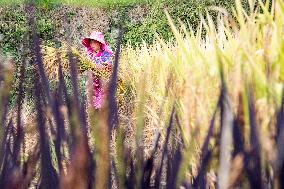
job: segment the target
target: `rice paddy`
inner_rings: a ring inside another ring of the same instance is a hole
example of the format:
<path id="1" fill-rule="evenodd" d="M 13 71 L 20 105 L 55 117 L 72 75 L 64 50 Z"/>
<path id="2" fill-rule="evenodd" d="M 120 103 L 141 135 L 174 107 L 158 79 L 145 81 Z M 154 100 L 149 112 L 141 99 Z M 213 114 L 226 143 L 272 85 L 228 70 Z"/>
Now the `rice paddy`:
<path id="1" fill-rule="evenodd" d="M 201 16 L 199 27 L 196 32 L 182 24 L 175 26 L 166 12 L 175 39 L 167 43 L 158 37 L 153 45 L 145 44 L 135 48 L 129 45 L 121 46 L 122 30 L 118 35 L 112 71 L 109 77 L 108 92 L 103 107 L 97 111 L 88 104 L 88 97 L 81 97 L 78 88 L 78 80 L 82 75 L 82 69 L 89 69 L 87 60 L 81 59 L 79 51 L 67 45 L 65 49 L 48 49 L 42 46 L 35 29 L 36 22 L 32 14 L 28 18 L 31 32 L 34 73 L 33 79 L 34 111 L 25 120 L 21 119 L 25 109 L 23 85 L 25 81 L 25 59 L 21 66 L 19 89 L 15 111 L 15 116 L 11 116 L 8 103 L 14 71 L 12 59 L 5 59 L 1 62 L 0 77 L 1 81 L 0 90 L 1 123 L 0 132 L 0 188 L 147 188 L 284 188 L 284 156 L 283 152 L 284 136 L 284 3 L 280 0 L 272 1 L 272 5 L 250 1 L 250 12 L 245 12 L 240 1 L 236 0 L 234 15 L 228 15 L 224 10 L 220 11 L 217 21 L 213 21 L 209 14 Z M 29 138 L 28 128 L 35 130 L 36 142 L 28 154 L 26 150 Z M 64 77 L 66 73 L 71 78 L 72 94 L 68 93 Z M 48 80 L 57 80 L 57 86 L 52 90 Z M 33 123 L 26 124 L 31 118 Z"/>

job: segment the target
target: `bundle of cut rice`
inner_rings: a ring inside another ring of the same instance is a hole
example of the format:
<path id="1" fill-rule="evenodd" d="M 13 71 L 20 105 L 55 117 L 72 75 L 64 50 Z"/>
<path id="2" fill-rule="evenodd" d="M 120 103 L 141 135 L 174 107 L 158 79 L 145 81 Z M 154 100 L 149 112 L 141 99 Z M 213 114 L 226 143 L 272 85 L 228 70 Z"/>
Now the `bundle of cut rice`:
<path id="1" fill-rule="evenodd" d="M 63 46 L 57 49 L 52 47 L 42 46 L 43 60 L 44 65 L 46 73 L 49 79 L 58 79 L 58 72 L 59 62 L 60 62 L 62 66 L 62 70 L 64 74 L 69 74 L 70 72 L 70 64 L 68 56 L 68 49 L 66 45 L 63 45 Z M 74 59 L 77 64 L 78 72 L 82 73 L 88 70 L 93 72 L 95 76 L 96 75 L 105 78 L 103 79 L 108 79 L 111 73 L 111 66 L 105 66 L 102 68 L 100 68 L 93 63 L 88 59 L 80 52 L 76 49 L 71 47 L 71 51 Z"/>
<path id="2" fill-rule="evenodd" d="M 70 64 L 68 56 L 68 50 L 67 45 L 63 45 L 59 48 L 55 48 L 46 46 L 41 46 L 43 57 L 43 61 L 47 77 L 51 80 L 58 80 L 58 74 L 59 62 L 60 62 L 62 66 L 62 70 L 63 74 L 67 75 L 70 74 Z M 94 75 L 99 76 L 106 82 L 109 82 L 110 77 L 112 68 L 112 66 L 105 66 L 102 68 L 97 67 L 94 63 L 89 60 L 84 53 L 79 52 L 76 48 L 71 48 L 72 55 L 74 59 L 77 64 L 78 72 L 79 74 L 83 74 L 86 71 L 92 71 Z M 118 89 L 118 94 L 123 94 L 125 91 L 123 85 L 124 87 L 123 81 L 118 76 L 118 81 L 117 85 Z"/>

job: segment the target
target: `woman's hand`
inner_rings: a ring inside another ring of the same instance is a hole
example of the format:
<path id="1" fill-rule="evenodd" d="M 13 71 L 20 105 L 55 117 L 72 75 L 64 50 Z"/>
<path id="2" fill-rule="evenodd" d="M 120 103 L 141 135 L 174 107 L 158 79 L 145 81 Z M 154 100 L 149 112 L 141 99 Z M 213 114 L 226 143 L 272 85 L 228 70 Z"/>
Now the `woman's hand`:
<path id="1" fill-rule="evenodd" d="M 104 70 L 109 71 L 111 70 L 111 65 L 109 64 L 96 64 L 96 69 L 100 70 Z"/>
<path id="2" fill-rule="evenodd" d="M 101 70 L 102 70 L 104 66 L 101 64 L 96 64 L 96 69 Z"/>

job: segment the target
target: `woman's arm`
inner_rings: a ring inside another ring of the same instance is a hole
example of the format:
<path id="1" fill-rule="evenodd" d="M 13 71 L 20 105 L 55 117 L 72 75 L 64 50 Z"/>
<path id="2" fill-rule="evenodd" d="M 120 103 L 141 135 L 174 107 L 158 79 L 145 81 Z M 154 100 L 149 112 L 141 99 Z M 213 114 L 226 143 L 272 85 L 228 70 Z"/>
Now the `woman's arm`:
<path id="1" fill-rule="evenodd" d="M 86 53 L 90 60 L 94 61 L 96 57 L 94 53 L 93 54 L 93 49 L 90 47 L 86 47 Z"/>

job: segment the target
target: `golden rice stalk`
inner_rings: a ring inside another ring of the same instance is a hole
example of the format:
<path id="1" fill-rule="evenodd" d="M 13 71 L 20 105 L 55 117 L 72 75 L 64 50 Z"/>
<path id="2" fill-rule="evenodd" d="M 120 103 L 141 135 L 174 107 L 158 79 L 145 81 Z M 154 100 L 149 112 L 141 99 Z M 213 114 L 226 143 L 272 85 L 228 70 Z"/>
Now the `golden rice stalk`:
<path id="1" fill-rule="evenodd" d="M 68 49 L 66 45 L 64 45 L 58 49 L 56 48 L 46 46 L 42 46 L 43 60 L 44 65 L 48 78 L 52 80 L 58 79 L 58 68 L 59 62 L 60 62 L 62 66 L 62 70 L 64 74 L 68 74 L 70 66 L 68 58 Z M 98 69 L 98 67 L 93 63 L 89 60 L 88 60 L 86 56 L 81 53 L 75 48 L 72 47 L 71 50 L 74 57 L 77 61 L 78 65 L 78 73 L 82 73 L 87 70 L 91 70 L 94 74 L 94 75 L 99 76 L 105 78 L 109 78 L 111 72 L 111 68 L 110 66 L 106 66 L 102 69 Z"/>

